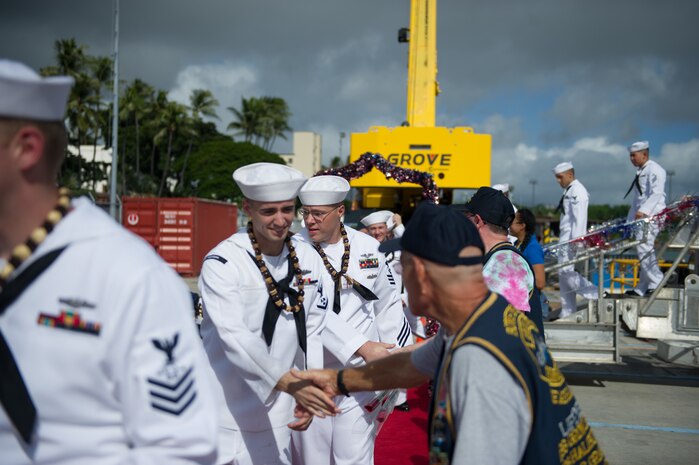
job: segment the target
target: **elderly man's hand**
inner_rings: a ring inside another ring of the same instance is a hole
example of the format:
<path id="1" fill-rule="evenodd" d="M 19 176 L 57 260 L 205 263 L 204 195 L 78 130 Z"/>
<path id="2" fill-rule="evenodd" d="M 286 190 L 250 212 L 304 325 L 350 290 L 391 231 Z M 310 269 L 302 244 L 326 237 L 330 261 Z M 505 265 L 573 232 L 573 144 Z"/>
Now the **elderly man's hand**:
<path id="1" fill-rule="evenodd" d="M 312 383 L 330 397 L 333 397 L 341 394 L 336 382 L 338 369 L 324 369 L 300 371 L 292 369 L 290 373 L 299 380 Z M 340 413 L 338 409 L 336 413 Z"/>
<path id="2" fill-rule="evenodd" d="M 395 348 L 395 344 L 383 343 L 384 342 L 367 341 L 356 351 L 357 355 L 361 356 L 364 360 L 367 363 L 390 355 L 389 349 Z"/>
<path id="3" fill-rule="evenodd" d="M 313 415 L 323 418 L 327 415 L 332 416 L 340 412 L 330 397 L 319 388 L 313 385 L 310 380 L 305 380 L 294 375 L 289 371 L 281 377 L 276 386 L 277 389 L 288 393 L 293 396 L 298 404 Z"/>

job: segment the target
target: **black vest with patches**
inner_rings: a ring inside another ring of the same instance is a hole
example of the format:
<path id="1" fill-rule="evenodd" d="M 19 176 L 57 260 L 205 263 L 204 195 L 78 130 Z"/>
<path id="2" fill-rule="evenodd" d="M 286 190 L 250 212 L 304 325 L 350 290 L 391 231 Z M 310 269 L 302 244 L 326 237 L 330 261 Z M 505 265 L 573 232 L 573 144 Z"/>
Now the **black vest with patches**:
<path id="1" fill-rule="evenodd" d="M 514 308 L 501 296 L 491 293 L 457 333 L 449 347 L 445 347 L 446 353 L 435 379 L 434 398 L 431 408 L 429 432 L 430 463 L 450 464 L 455 446 L 454 439 L 456 435 L 453 410 L 449 396 L 449 373 L 454 351 L 466 344 L 475 344 L 489 352 L 506 368 L 517 384 L 522 387 L 532 416 L 532 424 L 524 454 L 520 463 L 526 465 L 573 464 L 607 464 L 606 459 L 563 376 L 551 355 L 535 324 L 520 311 Z"/>
<path id="2" fill-rule="evenodd" d="M 514 252 L 525 260 L 531 271 L 534 278 L 534 284 L 531 291 L 529 293 L 529 298 L 530 312 L 524 312 L 537 326 L 543 338 L 544 333 L 543 314 L 541 303 L 541 294 L 535 283 L 535 277 L 533 268 L 526 258 L 522 254 L 520 250 L 508 242 L 500 242 L 492 247 L 484 257 L 484 266 L 494 253 L 504 250 L 509 250 Z"/>

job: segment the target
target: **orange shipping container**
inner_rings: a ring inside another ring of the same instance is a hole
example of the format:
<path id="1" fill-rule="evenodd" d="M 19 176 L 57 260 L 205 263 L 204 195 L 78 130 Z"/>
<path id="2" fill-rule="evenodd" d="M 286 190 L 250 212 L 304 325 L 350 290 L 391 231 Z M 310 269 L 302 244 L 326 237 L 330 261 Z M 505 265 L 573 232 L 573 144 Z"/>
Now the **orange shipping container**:
<path id="1" fill-rule="evenodd" d="M 192 198 L 166 198 L 122 197 L 123 209 L 122 223 L 124 227 L 143 238 L 152 245 L 160 256 L 182 276 L 197 276 L 200 272 L 204 256 L 216 245 L 236 231 L 237 219 L 237 205 L 228 203 Z"/>

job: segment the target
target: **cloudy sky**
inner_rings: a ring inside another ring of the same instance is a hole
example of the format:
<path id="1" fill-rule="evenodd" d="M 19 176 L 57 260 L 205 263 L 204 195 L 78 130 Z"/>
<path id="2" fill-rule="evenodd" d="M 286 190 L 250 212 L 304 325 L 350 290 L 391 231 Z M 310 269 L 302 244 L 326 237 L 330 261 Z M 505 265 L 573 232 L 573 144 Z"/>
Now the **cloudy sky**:
<path id="1" fill-rule="evenodd" d="M 438 78 L 443 92 L 437 100 L 437 125 L 472 126 L 476 132 L 492 134 L 493 181 L 513 184 L 516 202 L 532 203 L 532 180 L 536 180 L 536 201 L 556 204 L 561 192 L 550 171 L 560 161 L 573 161 L 578 177 L 590 191 L 592 203 L 619 203 L 634 175 L 625 146 L 639 138 L 651 141 L 651 157 L 672 172 L 672 196 L 699 192 L 699 0 L 438 0 Z M 218 113 L 223 127 L 233 119 L 226 107 L 239 107 L 241 97 L 271 95 L 285 98 L 293 111 L 291 127 L 322 134 L 325 160 L 339 154 L 340 132 L 364 132 L 371 125 L 395 126 L 405 119 L 407 45 L 396 42 L 398 28 L 409 26 L 409 0 L 121 0 L 120 78 L 141 78 L 185 103 L 192 88 L 209 88 L 221 103 Z M 0 56 L 20 60 L 36 68 L 53 63 L 53 44 L 56 39 L 73 37 L 93 55 L 113 53 L 113 0 L 4 0 L 0 20 Z M 289 143 L 276 144 L 275 151 L 290 151 Z M 344 139 L 343 154 L 348 155 L 348 140 Z"/>

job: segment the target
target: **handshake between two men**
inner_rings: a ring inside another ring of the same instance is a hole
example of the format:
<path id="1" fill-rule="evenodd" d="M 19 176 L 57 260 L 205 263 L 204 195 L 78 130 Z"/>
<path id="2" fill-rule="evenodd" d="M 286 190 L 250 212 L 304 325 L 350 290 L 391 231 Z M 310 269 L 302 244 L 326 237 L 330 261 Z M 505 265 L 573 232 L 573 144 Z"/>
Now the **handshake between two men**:
<path id="1" fill-rule="evenodd" d="M 314 415 L 322 418 L 340 413 L 332 397 L 340 395 L 349 396 L 349 392 L 364 391 L 374 391 L 390 389 L 416 387 L 430 378 L 416 369 L 411 362 L 411 352 L 422 344 L 415 344 L 397 349 L 387 356 L 373 361 L 363 366 L 353 368 L 308 370 L 304 371 L 292 370 L 284 375 L 277 386 L 295 397 L 297 403 L 294 414 L 297 420 L 289 424 L 289 428 L 299 431 L 305 430 L 310 424 Z"/>

